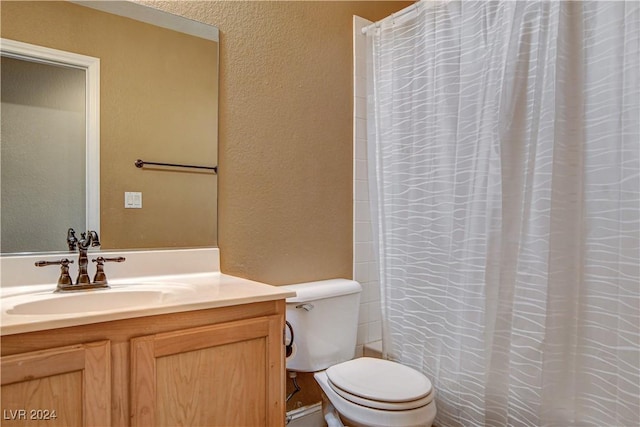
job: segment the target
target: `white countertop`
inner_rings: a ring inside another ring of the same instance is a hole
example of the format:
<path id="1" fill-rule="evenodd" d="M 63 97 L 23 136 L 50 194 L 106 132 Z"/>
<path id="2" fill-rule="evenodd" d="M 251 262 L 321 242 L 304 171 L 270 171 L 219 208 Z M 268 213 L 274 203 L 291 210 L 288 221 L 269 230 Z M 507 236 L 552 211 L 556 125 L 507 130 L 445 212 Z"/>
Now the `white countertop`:
<path id="1" fill-rule="evenodd" d="M 8 288 L 3 288 L 0 300 L 2 304 L 0 335 L 6 335 L 117 320 L 155 315 L 214 308 L 290 298 L 296 293 L 283 288 L 223 274 L 219 272 L 206 273 L 137 277 L 133 283 L 130 279 L 121 279 L 110 281 L 111 289 L 75 292 L 52 295 L 56 285 L 15 286 Z M 57 304 L 62 303 L 64 298 L 76 298 L 81 294 L 89 292 L 95 302 L 106 293 L 113 292 L 119 293 L 140 290 L 162 290 L 166 288 L 170 290 L 169 297 L 141 305 L 114 308 L 105 303 L 104 307 L 77 308 L 73 313 L 55 313 Z M 50 313 L 34 314 L 10 314 L 17 305 L 43 300 Z"/>

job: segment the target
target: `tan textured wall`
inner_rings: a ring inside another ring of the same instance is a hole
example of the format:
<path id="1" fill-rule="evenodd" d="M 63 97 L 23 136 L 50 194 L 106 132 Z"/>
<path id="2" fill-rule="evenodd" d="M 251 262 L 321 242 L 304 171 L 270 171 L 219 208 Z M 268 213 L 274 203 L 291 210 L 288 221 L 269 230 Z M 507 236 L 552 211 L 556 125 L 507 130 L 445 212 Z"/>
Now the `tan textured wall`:
<path id="1" fill-rule="evenodd" d="M 375 21 L 407 6 L 413 2 L 387 1 L 336 2 L 160 1 L 142 2 L 179 15 L 218 26 L 221 32 L 220 55 L 220 104 L 218 202 L 218 241 L 222 256 L 222 270 L 227 273 L 275 284 L 291 283 L 352 275 L 352 16 L 357 15 Z M 103 164 L 114 165 L 111 173 L 103 166 L 102 177 L 103 233 L 111 229 L 140 241 L 145 238 L 136 218 L 142 211 L 119 209 L 124 191 L 143 191 L 143 206 L 162 210 L 161 199 L 155 204 L 149 195 L 161 188 L 153 177 L 147 180 L 144 188 L 133 188 L 131 174 L 139 172 L 129 164 L 143 150 L 131 149 L 138 139 L 127 139 L 115 130 L 118 144 L 115 152 L 102 150 Z M 92 29 L 93 25 L 79 17 L 75 24 L 64 26 L 61 48 L 91 55 L 96 44 L 106 44 L 116 51 L 117 34 L 86 38 L 69 36 L 70 28 Z M 164 211 L 144 223 L 151 229 L 171 233 L 199 234 L 207 221 L 203 218 L 183 222 Z M 154 153 L 172 158 L 179 154 L 184 161 L 196 161 L 188 156 L 201 153 L 185 146 L 178 150 L 169 143 L 155 139 L 148 142 Z M 48 33 L 53 11 L 42 14 L 30 14 L 31 26 L 38 29 L 34 43 L 46 45 L 54 39 Z M 178 182 L 186 175 L 175 174 L 179 179 L 170 181 L 176 185 L 190 188 L 179 197 L 197 197 L 200 186 L 189 182 Z M 24 31 L 18 22 L 12 26 L 5 18 L 8 2 L 2 1 L 2 30 Z M 125 247 L 121 242 L 104 240 L 105 247 Z M 112 113 L 127 118 L 132 113 L 116 108 Z M 102 145 L 109 141 L 103 119 Z"/>
<path id="2" fill-rule="evenodd" d="M 357 15 L 375 21 L 407 6 L 412 2 L 310 2 L 257 2 L 235 1 L 211 2 L 153 2 L 147 4 L 217 26 L 221 32 L 220 82 L 219 187 L 219 242 L 223 272 L 275 284 L 284 284 L 352 275 L 352 37 L 352 16 Z"/>
<path id="3" fill-rule="evenodd" d="M 137 169 L 133 164 L 138 157 L 148 161 L 213 165 L 217 163 L 217 113 L 218 68 L 217 43 L 168 30 L 65 2 L 23 2 L 1 1 L 1 35 L 6 38 L 101 58 L 101 248 L 141 248 L 211 246 L 216 244 L 216 205 L 217 177 L 212 174 Z M 143 209 L 124 209 L 124 191 L 139 191 L 143 193 Z M 64 242 L 66 235 L 60 235 L 60 243 Z"/>

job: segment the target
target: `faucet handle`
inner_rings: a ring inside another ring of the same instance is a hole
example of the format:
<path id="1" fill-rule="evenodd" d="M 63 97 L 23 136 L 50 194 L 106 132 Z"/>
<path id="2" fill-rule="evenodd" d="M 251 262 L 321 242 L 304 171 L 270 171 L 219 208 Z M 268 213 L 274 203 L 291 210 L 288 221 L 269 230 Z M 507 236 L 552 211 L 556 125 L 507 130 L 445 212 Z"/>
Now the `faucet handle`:
<path id="1" fill-rule="evenodd" d="M 69 264 L 73 264 L 73 261 L 66 258 L 56 261 L 39 261 L 35 262 L 35 267 L 41 267 L 53 265 L 61 265 L 61 272 L 57 284 L 59 289 L 63 286 L 68 286 L 73 284 L 71 278 L 69 274 Z"/>
<path id="2" fill-rule="evenodd" d="M 99 257 L 95 260 L 92 261 L 96 262 L 101 259 L 104 262 L 123 262 L 127 259 L 125 257 L 119 256 L 121 257 L 107 258 Z"/>
<path id="3" fill-rule="evenodd" d="M 107 258 L 101 257 L 96 258 L 91 261 L 96 263 L 96 272 L 93 281 L 94 284 L 102 284 L 107 285 L 107 279 L 106 275 L 104 271 L 104 262 L 122 262 L 127 259 L 123 257 Z"/>

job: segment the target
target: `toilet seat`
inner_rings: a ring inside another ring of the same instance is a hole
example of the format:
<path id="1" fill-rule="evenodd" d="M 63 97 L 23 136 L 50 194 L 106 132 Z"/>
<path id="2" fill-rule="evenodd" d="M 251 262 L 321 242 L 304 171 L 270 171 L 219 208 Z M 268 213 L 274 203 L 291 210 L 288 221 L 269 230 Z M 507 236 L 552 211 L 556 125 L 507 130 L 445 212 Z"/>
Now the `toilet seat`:
<path id="1" fill-rule="evenodd" d="M 364 357 L 347 361 L 333 366 L 326 370 L 328 384 L 336 394 L 349 401 L 359 405 L 375 409 L 394 411 L 405 411 L 422 407 L 433 401 L 432 384 L 423 374 L 409 367 L 391 361 Z"/>
<path id="2" fill-rule="evenodd" d="M 316 372 L 314 376 L 317 382 L 320 386 L 329 403 L 333 406 L 344 424 L 353 427 L 406 427 L 410 426 L 415 427 L 431 427 L 437 411 L 435 398 L 426 405 L 415 409 L 407 410 L 385 410 L 372 408 L 355 403 L 339 395 L 330 384 L 325 370 Z"/>

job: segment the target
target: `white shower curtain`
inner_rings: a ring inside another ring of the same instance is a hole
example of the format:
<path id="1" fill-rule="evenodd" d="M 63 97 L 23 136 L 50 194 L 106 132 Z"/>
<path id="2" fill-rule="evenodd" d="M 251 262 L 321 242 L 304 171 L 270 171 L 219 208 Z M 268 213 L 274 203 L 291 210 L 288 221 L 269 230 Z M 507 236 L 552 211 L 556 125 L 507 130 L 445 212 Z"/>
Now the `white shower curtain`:
<path id="1" fill-rule="evenodd" d="M 437 395 L 437 426 L 639 426 L 640 418 L 640 2 L 479 1 L 421 1 L 410 14 L 382 22 L 367 31 L 373 57 L 368 103 L 370 194 L 382 292 L 384 346 L 389 357 L 417 368 L 431 378 Z"/>

